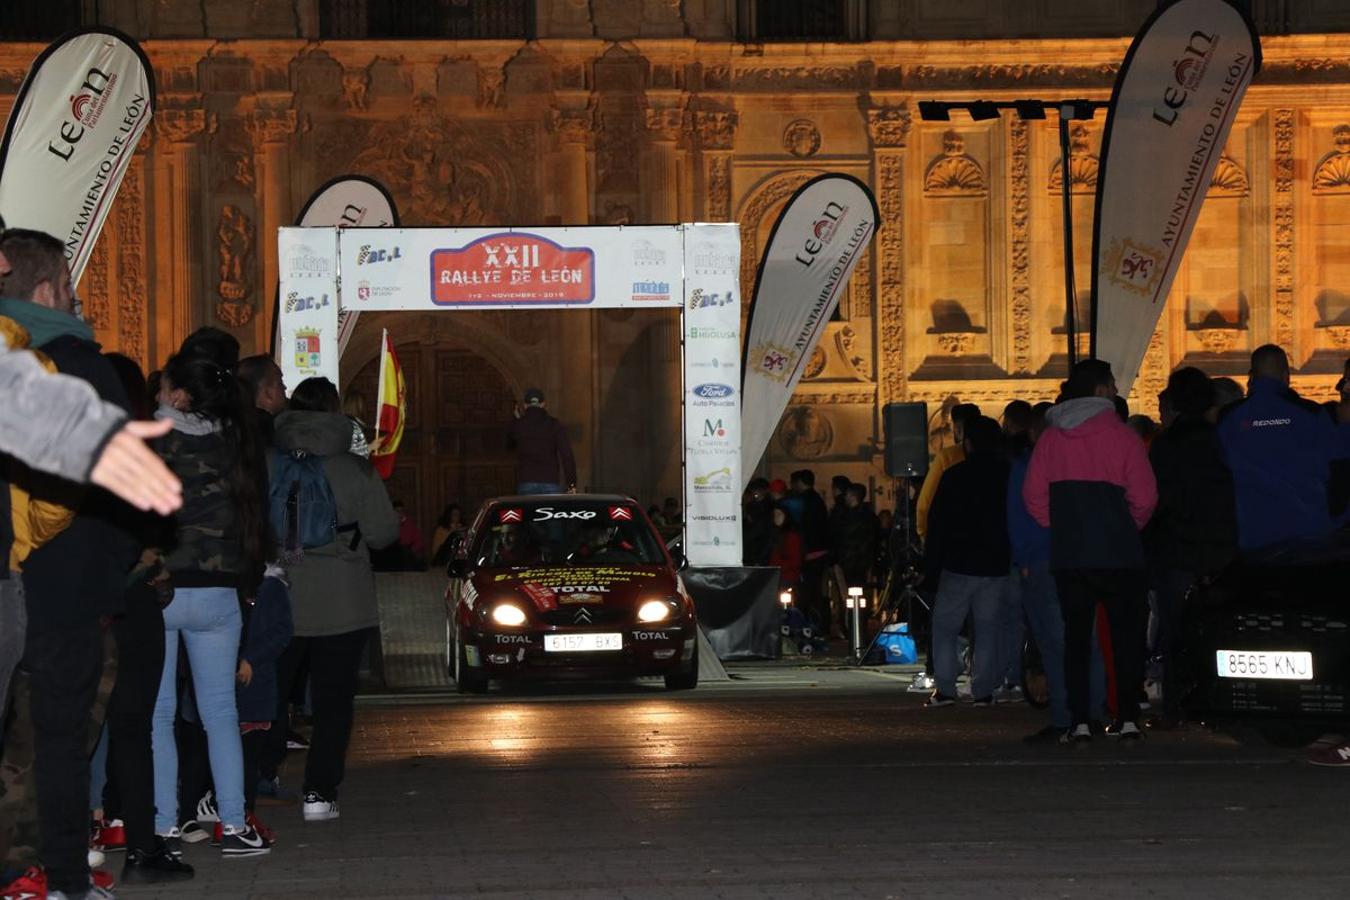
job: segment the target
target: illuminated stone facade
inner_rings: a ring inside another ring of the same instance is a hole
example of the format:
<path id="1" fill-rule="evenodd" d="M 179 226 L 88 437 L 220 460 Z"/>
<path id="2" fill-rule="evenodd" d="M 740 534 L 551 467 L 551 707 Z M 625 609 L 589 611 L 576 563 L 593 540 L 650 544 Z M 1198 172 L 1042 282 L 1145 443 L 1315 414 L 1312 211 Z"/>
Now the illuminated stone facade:
<path id="1" fill-rule="evenodd" d="M 318 184 L 349 171 L 373 176 L 391 188 L 407 225 L 590 224 L 733 220 L 742 224 L 744 293 L 775 217 L 794 188 L 821 171 L 849 172 L 875 187 L 884 222 L 807 371 L 768 455 L 771 476 L 809 465 L 824 477 L 840 472 L 890 493 L 879 453 L 883 404 L 926 400 L 940 440 L 943 406 L 960 397 L 996 415 L 1009 398 L 1051 399 L 1064 372 L 1059 153 L 1053 121 L 920 122 L 915 103 L 925 98 L 1107 97 L 1126 38 L 885 41 L 844 44 L 744 44 L 731 41 L 725 0 L 558 1 L 541 4 L 538 41 L 308 41 L 304 15 L 266 19 L 268 4 L 201 4 L 219 17 L 209 33 L 238 40 L 158 39 L 202 24 L 170 18 L 195 4 L 161 4 L 165 19 L 145 14 L 154 3 L 110 3 L 123 26 L 143 36 L 160 85 L 154 126 L 140 144 L 81 290 L 101 341 L 156 366 L 194 326 L 228 327 L 249 348 L 267 348 L 277 267 L 274 235 Z M 1300 390 L 1328 397 L 1350 340 L 1350 35 L 1310 34 L 1266 39 L 1265 68 L 1248 94 L 1131 401 L 1149 411 L 1170 368 L 1191 362 L 1217 374 L 1243 375 L 1249 349 L 1272 340 L 1291 351 Z M 511 484 L 499 427 L 525 386 L 542 386 L 577 442 L 584 485 L 637 493 L 645 500 L 678 494 L 678 329 L 671 315 L 614 312 L 366 315 L 344 362 L 345 388 L 369 397 L 380 328 L 386 325 L 405 354 L 413 405 L 407 446 L 394 486 L 427 526 L 446 499 L 475 500 Z M 1092 201 L 1102 124 L 1100 118 L 1075 130 L 1071 163 L 1079 286 L 1088 285 Z M 1088 33 L 1127 33 L 1153 4 L 1081 3 Z M 0 116 L 5 113 L 38 44 L 0 44 Z M 925 27 L 938 38 L 962 34 L 961 23 L 933 15 Z M 914 26 L 874 15 L 873 34 Z"/>

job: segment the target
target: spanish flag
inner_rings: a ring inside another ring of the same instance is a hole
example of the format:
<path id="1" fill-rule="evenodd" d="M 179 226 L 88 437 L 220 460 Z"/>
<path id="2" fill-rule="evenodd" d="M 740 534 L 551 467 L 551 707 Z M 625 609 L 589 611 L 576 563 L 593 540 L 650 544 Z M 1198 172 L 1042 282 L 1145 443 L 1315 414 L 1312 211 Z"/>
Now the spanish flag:
<path id="1" fill-rule="evenodd" d="M 381 477 L 387 480 L 392 474 L 396 453 L 403 437 L 406 414 L 406 386 L 401 368 L 386 329 L 383 333 L 379 375 L 377 409 L 374 438 L 371 448 L 371 462 Z"/>

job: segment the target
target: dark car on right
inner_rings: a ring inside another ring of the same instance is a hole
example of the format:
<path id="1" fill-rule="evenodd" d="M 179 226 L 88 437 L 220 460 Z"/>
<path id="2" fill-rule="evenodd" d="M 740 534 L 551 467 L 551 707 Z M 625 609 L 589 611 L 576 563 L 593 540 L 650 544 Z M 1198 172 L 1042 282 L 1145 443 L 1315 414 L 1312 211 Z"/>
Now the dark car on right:
<path id="1" fill-rule="evenodd" d="M 1298 560 L 1278 559 L 1235 564 L 1210 583 L 1195 585 L 1187 600 L 1184 673 L 1189 689 L 1185 704 L 1191 718 L 1224 726 L 1251 726 L 1278 743 L 1304 743 L 1324 732 L 1344 732 L 1350 719 L 1350 559 L 1315 555 Z"/>

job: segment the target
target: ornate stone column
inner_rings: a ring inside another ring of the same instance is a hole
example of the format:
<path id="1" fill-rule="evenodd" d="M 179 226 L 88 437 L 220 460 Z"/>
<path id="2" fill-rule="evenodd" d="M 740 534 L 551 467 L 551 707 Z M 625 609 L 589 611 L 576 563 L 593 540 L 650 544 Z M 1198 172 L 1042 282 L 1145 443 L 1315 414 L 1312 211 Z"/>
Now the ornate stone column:
<path id="1" fill-rule="evenodd" d="M 158 152 L 154 162 L 154 198 L 156 245 L 161 250 L 155 254 L 155 283 L 158 287 L 154 327 L 154 350 L 150 364 L 158 367 L 174 352 L 191 330 L 201 263 L 198 244 L 200 176 L 198 137 L 208 128 L 208 116 L 201 108 L 158 108 L 153 118 Z"/>
<path id="2" fill-rule="evenodd" d="M 1274 114 L 1274 190 L 1271 203 L 1274 217 L 1274 231 L 1273 235 L 1274 263 L 1273 270 L 1274 302 L 1267 340 L 1284 348 L 1296 365 L 1301 363 L 1301 357 L 1296 357 L 1294 312 L 1295 262 L 1294 242 L 1295 222 L 1294 190 L 1295 180 L 1294 142 L 1296 115 L 1294 109 L 1275 109 Z"/>
<path id="3" fill-rule="evenodd" d="M 564 412 L 564 421 L 579 424 L 573 439 L 574 454 L 577 460 L 579 489 L 595 485 L 596 449 L 599 445 L 600 376 L 598 339 L 594 310 L 578 310 L 565 313 L 561 318 L 563 337 L 561 351 L 569 356 L 562 375 L 563 396 L 559 409 Z M 590 221 L 591 195 L 589 173 L 589 146 L 593 132 L 594 116 L 585 96 L 567 98 L 570 104 L 553 112 L 553 128 L 558 138 L 559 154 L 557 169 L 560 216 L 564 225 L 587 225 Z"/>
<path id="4" fill-rule="evenodd" d="M 882 219 L 877 242 L 879 281 L 877 312 L 879 406 L 903 400 L 907 393 L 907 365 L 905 349 L 904 242 L 904 202 L 903 181 L 904 157 L 911 120 L 909 110 L 902 106 L 882 106 L 867 110 L 868 127 L 873 149 L 873 182 L 877 187 L 877 197 Z"/>
<path id="5" fill-rule="evenodd" d="M 682 379 L 681 364 L 681 324 L 678 316 L 667 314 L 652 324 L 648 332 L 653 396 L 650 425 L 649 474 L 651 489 L 660 491 L 662 496 L 679 496 L 681 492 L 680 416 Z M 679 216 L 677 144 L 685 129 L 685 96 L 679 92 L 650 92 L 646 118 L 648 137 L 647 164 L 642 184 L 646 207 L 646 221 L 655 224 L 677 223 Z"/>
<path id="6" fill-rule="evenodd" d="M 694 113 L 694 128 L 697 135 L 702 165 L 703 187 L 703 209 L 707 222 L 726 222 L 731 220 L 731 168 L 735 131 L 738 124 L 738 115 L 735 111 L 715 110 L 701 110 Z"/>
<path id="7" fill-rule="evenodd" d="M 264 352 L 269 345 L 275 311 L 271 299 L 279 281 L 277 253 L 277 228 L 291 223 L 290 204 L 289 139 L 296 129 L 297 117 L 294 109 L 255 109 L 246 122 L 254 141 L 256 184 L 260 194 L 259 206 L 262 212 L 262 223 L 258 233 L 258 242 L 261 246 L 262 272 L 261 287 L 258 293 L 262 314 L 255 317 L 255 347 Z"/>

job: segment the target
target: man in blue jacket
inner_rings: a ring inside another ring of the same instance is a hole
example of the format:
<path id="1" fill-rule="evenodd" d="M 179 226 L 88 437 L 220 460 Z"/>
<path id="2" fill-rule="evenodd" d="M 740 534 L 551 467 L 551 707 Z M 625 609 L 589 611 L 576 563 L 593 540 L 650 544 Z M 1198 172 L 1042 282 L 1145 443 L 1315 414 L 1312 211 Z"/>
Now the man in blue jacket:
<path id="1" fill-rule="evenodd" d="M 1328 495 L 1331 461 L 1341 455 L 1339 435 L 1330 419 L 1314 404 L 1304 400 L 1291 390 L 1288 357 L 1277 345 L 1264 345 L 1252 353 L 1248 398 L 1226 410 L 1218 428 L 1225 458 L 1234 478 L 1239 546 L 1245 552 L 1292 542 L 1314 542 L 1329 538 L 1333 530 Z"/>

